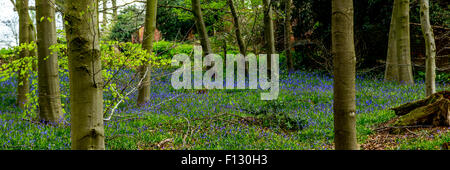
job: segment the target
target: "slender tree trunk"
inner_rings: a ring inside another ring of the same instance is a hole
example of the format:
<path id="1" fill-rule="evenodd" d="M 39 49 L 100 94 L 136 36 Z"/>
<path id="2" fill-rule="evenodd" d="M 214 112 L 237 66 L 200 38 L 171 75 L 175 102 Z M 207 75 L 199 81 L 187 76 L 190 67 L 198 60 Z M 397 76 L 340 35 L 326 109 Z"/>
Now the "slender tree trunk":
<path id="1" fill-rule="evenodd" d="M 334 60 L 334 101 L 333 105 L 334 115 L 334 130 L 335 134 L 334 141 L 336 150 L 355 150 L 359 149 L 356 137 L 356 107 L 355 84 L 355 74 L 356 60 L 354 43 L 353 20 L 353 0 L 332 0 L 332 52 Z"/>
<path id="2" fill-rule="evenodd" d="M 148 53 L 152 53 L 153 44 L 154 38 L 154 34 L 156 27 L 157 4 L 157 0 L 147 0 L 146 9 L 146 17 L 145 21 L 143 47 Z M 144 64 L 140 69 L 141 74 L 141 78 L 143 78 L 143 80 L 139 88 L 137 103 L 138 105 L 142 105 L 146 103 L 150 100 L 150 88 L 151 68 L 151 64 Z M 149 62 L 152 58 L 148 58 Z"/>
<path id="3" fill-rule="evenodd" d="M 397 38 L 397 53 L 399 65 L 399 78 L 400 82 L 407 84 L 414 84 L 412 72 L 411 60 L 410 51 L 410 40 L 409 17 L 409 0 L 398 0 L 398 13 L 397 21 L 398 21 L 396 34 Z"/>
<path id="4" fill-rule="evenodd" d="M 17 0 L 16 3 L 16 7 L 18 11 L 19 19 L 19 43 L 22 44 L 26 44 L 30 43 L 30 31 L 29 27 L 30 17 L 28 11 L 28 0 Z M 25 66 L 22 66 L 19 70 L 18 77 L 17 100 L 17 104 L 19 108 L 23 109 L 25 105 L 25 104 L 28 100 L 26 94 L 30 93 L 29 92 L 29 83 L 28 76 L 29 76 L 25 68 Z M 22 58 L 27 57 L 30 53 L 28 49 L 23 49 L 20 53 L 20 58 Z"/>
<path id="5" fill-rule="evenodd" d="M 68 46 L 69 66 L 70 99 L 71 119 L 71 133 L 72 149 L 77 150 L 101 150 L 105 149 L 104 139 L 103 114 L 103 85 L 99 43 L 98 8 L 98 0 L 66 0 L 65 14 L 68 25 L 66 25 Z"/>
<path id="6" fill-rule="evenodd" d="M 246 49 L 245 44 L 241 36 L 241 30 L 238 15 L 237 15 L 233 1 L 234 0 L 228 0 L 229 7 L 233 17 L 235 30 L 237 42 L 238 42 L 239 49 L 241 54 L 245 56 L 246 54 Z"/>
<path id="7" fill-rule="evenodd" d="M 37 34 L 36 27 L 35 27 L 32 19 L 30 15 L 28 15 L 29 19 L 28 18 L 29 23 L 28 21 L 29 37 L 29 41 L 32 42 L 36 42 Z M 33 53 L 32 56 L 35 52 L 37 55 L 37 50 L 33 50 L 35 51 L 31 53 Z"/>
<path id="8" fill-rule="evenodd" d="M 58 69 L 58 59 L 56 53 L 52 53 L 49 46 L 56 44 L 57 38 L 56 39 L 55 11 L 52 4 L 54 4 L 54 0 L 36 0 L 36 15 L 37 27 L 38 65 L 38 78 L 39 100 L 39 115 L 41 120 L 45 121 L 56 122 L 60 121 L 63 116 L 61 106 L 59 82 Z"/>
<path id="9" fill-rule="evenodd" d="M 430 23 L 429 8 L 429 0 L 420 0 L 420 15 L 422 31 L 424 36 L 425 41 L 426 53 L 426 73 L 425 77 L 426 91 L 426 96 L 430 96 L 432 94 L 436 92 L 435 85 L 435 79 L 436 73 L 435 75 L 436 66 L 435 62 L 436 52 L 436 47 L 434 37 L 433 30 Z"/>
<path id="10" fill-rule="evenodd" d="M 203 55 L 205 56 L 212 53 L 212 49 L 210 43 L 207 32 L 202 13 L 201 9 L 200 0 L 191 0 L 192 2 L 192 10 L 194 15 L 194 19 L 196 23 L 196 27 L 200 38 L 201 46 L 202 44 Z"/>
<path id="11" fill-rule="evenodd" d="M 117 19 L 117 7 L 116 0 L 112 0 L 113 15 L 112 17 L 114 21 L 115 20 Z"/>
<path id="12" fill-rule="evenodd" d="M 285 0 L 285 11 L 286 15 L 285 20 L 285 45 L 286 57 L 288 69 L 290 71 L 294 71 L 294 66 L 292 57 L 291 52 L 291 31 L 292 33 L 291 18 L 292 0 Z"/>
<path id="13" fill-rule="evenodd" d="M 227 42 L 225 38 L 223 38 L 223 45 L 222 49 L 223 47 L 223 52 L 224 52 L 223 56 L 225 56 L 224 59 L 224 63 L 226 63 L 227 49 Z"/>
<path id="14" fill-rule="evenodd" d="M 232 16 L 234 21 L 234 25 L 235 29 L 236 39 L 238 43 L 240 53 L 244 56 L 248 55 L 247 54 L 247 48 L 241 35 L 241 29 L 238 15 L 237 14 L 233 0 L 228 0 L 228 2 Z M 246 61 L 245 66 L 245 73 L 248 74 L 248 64 Z M 225 51 L 226 54 L 226 49 L 224 49 Z M 224 41 L 226 42 L 225 39 Z M 242 3 L 244 2 L 240 2 Z M 243 5 L 245 4 L 241 4 Z M 224 56 L 226 56 L 225 54 Z M 225 45 L 226 47 L 226 44 Z"/>
<path id="15" fill-rule="evenodd" d="M 398 45 L 397 47 L 396 32 L 397 19 L 398 7 L 398 0 L 394 0 L 391 19 L 388 44 L 388 49 L 386 63 L 385 77 L 385 81 L 394 81 L 399 82 L 399 66 L 397 53 Z"/>
<path id="16" fill-rule="evenodd" d="M 102 0 L 102 10 L 103 8 L 102 17 L 103 17 L 102 22 L 102 30 L 104 30 L 107 24 L 108 20 L 107 17 L 108 19 L 107 14 L 107 9 L 106 11 L 107 7 L 107 0 Z"/>
<path id="17" fill-rule="evenodd" d="M 38 42 L 36 41 L 36 37 L 37 33 L 33 22 L 30 16 L 29 21 L 28 27 L 29 31 L 29 39 L 30 43 L 32 42 L 36 42 L 34 43 Z M 32 56 L 37 57 L 38 55 L 37 49 L 34 49 L 29 51 L 29 55 Z M 33 61 L 32 66 L 33 70 L 36 71 L 38 70 L 38 67 L 36 63 L 34 62 Z"/>
<path id="18" fill-rule="evenodd" d="M 263 0 L 264 14 L 264 30 L 266 45 L 266 52 L 268 56 L 267 59 L 267 63 L 269 67 L 271 64 L 271 54 L 276 54 L 275 47 L 274 31 L 272 9 L 271 0 Z M 267 69 L 270 70 L 270 68 Z"/>

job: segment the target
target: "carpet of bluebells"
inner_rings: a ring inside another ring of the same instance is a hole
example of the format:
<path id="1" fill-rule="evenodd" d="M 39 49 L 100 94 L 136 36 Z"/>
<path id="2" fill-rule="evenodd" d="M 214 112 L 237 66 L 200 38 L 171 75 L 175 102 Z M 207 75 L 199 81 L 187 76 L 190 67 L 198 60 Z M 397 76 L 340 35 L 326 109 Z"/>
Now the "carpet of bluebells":
<path id="1" fill-rule="evenodd" d="M 299 71 L 290 74 L 282 73 L 280 80 L 280 93 L 277 101 L 261 101 L 260 96 L 261 90 L 211 90 L 202 92 L 191 90 L 176 90 L 171 87 L 170 76 L 162 76 L 152 80 L 151 101 L 143 107 L 136 107 L 136 93 L 131 94 L 126 102 L 121 103 L 110 121 L 105 121 L 106 148 L 114 150 L 131 149 L 204 149 L 208 150 L 223 149 L 332 149 L 333 133 L 333 82 L 332 77 L 323 74 Z M 70 149 L 70 122 L 68 92 L 67 85 L 61 85 L 63 107 L 66 112 L 65 117 L 66 123 L 59 125 L 48 125 L 37 122 L 36 117 L 32 118 L 24 116 L 23 112 L 15 107 L 15 79 L 0 83 L 0 149 L 22 149 L 26 150 L 59 149 Z M 419 81 L 413 86 L 407 86 L 384 82 L 375 76 L 357 76 L 357 127 L 359 143 L 364 143 L 368 136 L 373 133 L 373 127 L 389 120 L 395 116 L 389 108 L 424 97 L 424 81 Z M 252 120 L 253 113 L 265 113 L 274 112 L 290 115 L 298 121 L 292 125 L 294 130 L 287 130 L 275 124 L 265 125 L 251 122 L 260 121 L 256 117 Z M 401 145 L 397 149 L 425 149 L 434 144 L 424 144 L 419 141 Z M 449 85 L 441 82 L 438 86 L 438 91 L 449 90 Z M 131 71 L 117 75 L 127 79 L 131 76 Z M 63 83 L 68 81 L 67 75 L 63 74 L 60 79 Z M 110 94 L 105 93 L 104 98 L 111 98 Z M 450 133 L 443 136 L 449 139 Z"/>

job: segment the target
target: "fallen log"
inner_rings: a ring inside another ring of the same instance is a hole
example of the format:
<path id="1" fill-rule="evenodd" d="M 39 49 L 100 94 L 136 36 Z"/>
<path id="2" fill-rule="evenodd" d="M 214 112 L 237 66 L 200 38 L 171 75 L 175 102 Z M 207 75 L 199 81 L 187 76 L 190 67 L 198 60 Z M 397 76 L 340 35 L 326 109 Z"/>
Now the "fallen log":
<path id="1" fill-rule="evenodd" d="M 430 96 L 425 99 L 413 102 L 407 103 L 395 108 L 392 108 L 397 116 L 396 120 L 392 122 L 391 126 L 407 126 L 422 125 L 445 126 L 450 126 L 450 91 L 441 91 Z"/>

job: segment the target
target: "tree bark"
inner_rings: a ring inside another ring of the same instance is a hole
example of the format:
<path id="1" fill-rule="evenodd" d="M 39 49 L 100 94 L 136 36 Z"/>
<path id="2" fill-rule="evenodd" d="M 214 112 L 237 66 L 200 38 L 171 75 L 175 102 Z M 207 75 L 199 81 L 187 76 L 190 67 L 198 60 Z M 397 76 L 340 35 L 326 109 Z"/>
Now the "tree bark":
<path id="1" fill-rule="evenodd" d="M 229 7 L 233 17 L 235 30 L 236 38 L 238 43 L 239 49 L 241 54 L 245 56 L 246 54 L 246 47 L 244 42 L 241 36 L 241 30 L 238 16 L 234 5 L 233 0 L 228 0 Z"/>
<path id="2" fill-rule="evenodd" d="M 103 85 L 101 63 L 99 43 L 98 8 L 98 0 L 67 0 L 65 14 L 68 25 L 66 25 L 68 46 L 69 68 L 71 124 L 71 133 L 72 149 L 77 150 L 101 150 L 105 149 L 104 139 L 103 114 Z"/>
<path id="3" fill-rule="evenodd" d="M 334 115 L 334 130 L 335 134 L 334 141 L 336 150 L 358 150 L 359 148 L 356 137 L 356 112 L 355 79 L 356 58 L 355 53 L 353 25 L 353 0 L 332 0 L 332 50 L 334 66 L 334 101 L 333 105 Z"/>
<path id="4" fill-rule="evenodd" d="M 29 39 L 30 43 L 33 42 L 37 43 L 36 38 L 37 38 L 36 36 L 37 34 L 36 29 L 32 20 L 30 16 L 29 18 L 29 22 L 28 26 L 29 30 Z M 29 51 L 29 55 L 32 56 L 37 57 L 38 55 L 37 49 L 34 49 Z M 38 69 L 38 67 L 36 63 L 34 61 L 32 64 L 32 69 L 35 71 L 39 70 Z"/>
<path id="5" fill-rule="evenodd" d="M 409 0 L 398 0 L 398 16 L 397 18 L 398 24 L 396 24 L 397 28 L 396 34 L 397 38 L 397 53 L 399 65 L 399 79 L 401 83 L 413 85 L 414 83 L 412 72 L 411 60 L 410 51 L 410 39 L 409 16 Z"/>
<path id="6" fill-rule="evenodd" d="M 113 20 L 116 20 L 117 18 L 117 7 L 116 0 L 112 0 L 113 15 L 112 18 L 113 16 Z"/>
<path id="7" fill-rule="evenodd" d="M 212 53 L 212 50 L 209 38 L 207 32 L 202 13 L 201 9 L 200 0 L 191 0 L 192 4 L 192 9 L 197 30 L 199 35 L 203 53 L 203 56 L 205 56 Z"/>
<path id="8" fill-rule="evenodd" d="M 285 0 L 285 11 L 286 15 L 285 20 L 285 44 L 286 60 L 287 66 L 289 71 L 294 71 L 294 66 L 292 57 L 291 52 L 291 33 L 292 31 L 291 18 L 292 0 Z"/>
<path id="9" fill-rule="evenodd" d="M 398 45 L 397 47 L 396 34 L 397 17 L 398 9 L 398 0 L 394 0 L 391 19 L 390 28 L 389 33 L 388 48 L 386 63 L 385 78 L 384 76 L 385 81 L 394 81 L 399 82 L 399 72 L 397 51 Z"/>
<path id="10" fill-rule="evenodd" d="M 19 43 L 22 44 L 26 44 L 30 43 L 30 28 L 29 30 L 30 17 L 28 11 L 28 0 L 17 0 L 16 3 L 16 8 L 18 9 L 19 21 Z M 28 74 L 26 71 L 25 66 L 21 66 L 19 70 L 18 77 L 17 100 L 17 104 L 19 108 L 24 109 L 25 105 L 26 104 L 28 100 L 26 94 L 30 93 L 29 92 L 29 85 Z M 27 57 L 30 53 L 29 49 L 24 49 L 20 51 L 19 57 L 22 58 Z"/>
<path id="11" fill-rule="evenodd" d="M 394 81 L 400 83 L 408 84 L 412 85 L 414 82 L 412 71 L 411 59 L 410 52 L 410 46 L 409 13 L 409 0 L 394 0 L 389 36 L 388 48 L 388 52 L 386 62 L 385 81 Z"/>
<path id="12" fill-rule="evenodd" d="M 151 54 L 152 52 L 154 38 L 154 34 L 156 27 L 157 4 L 157 0 L 147 0 L 146 9 L 146 17 L 145 22 L 144 33 L 143 48 L 148 51 L 147 52 Z M 150 88 L 151 68 L 151 64 L 145 63 L 140 69 L 140 73 L 141 77 L 143 80 L 139 88 L 138 93 L 137 105 L 142 105 L 146 103 L 150 100 Z M 148 61 L 152 60 L 148 57 Z"/>
<path id="13" fill-rule="evenodd" d="M 264 18 L 264 30 L 266 45 L 267 61 L 269 73 L 270 73 L 271 59 L 271 54 L 275 54 L 276 53 L 275 46 L 274 30 L 273 23 L 273 14 L 272 9 L 271 0 L 263 0 Z"/>
<path id="14" fill-rule="evenodd" d="M 56 53 L 54 53 L 48 48 L 57 43 L 55 19 L 55 11 L 52 4 L 54 4 L 54 0 L 36 0 L 36 15 L 37 27 L 38 67 L 38 78 L 39 100 L 39 116 L 42 121 L 59 122 L 63 116 L 61 107 L 60 92 L 58 70 L 58 59 Z"/>
<path id="15" fill-rule="evenodd" d="M 102 12 L 103 10 L 102 15 L 103 19 L 102 20 L 102 30 L 104 30 L 106 26 L 108 21 L 106 20 L 108 20 L 107 17 L 108 19 L 107 14 L 107 9 L 106 11 L 107 7 L 107 0 L 102 0 Z"/>
<path id="16" fill-rule="evenodd" d="M 429 0 L 420 0 L 420 15 L 422 31 L 424 36 L 425 41 L 426 53 L 426 72 L 425 76 L 426 92 L 426 96 L 430 96 L 432 94 L 436 92 L 435 81 L 436 72 L 435 74 L 436 66 L 435 62 L 436 52 L 436 48 L 433 30 L 430 23 L 429 8 Z"/>

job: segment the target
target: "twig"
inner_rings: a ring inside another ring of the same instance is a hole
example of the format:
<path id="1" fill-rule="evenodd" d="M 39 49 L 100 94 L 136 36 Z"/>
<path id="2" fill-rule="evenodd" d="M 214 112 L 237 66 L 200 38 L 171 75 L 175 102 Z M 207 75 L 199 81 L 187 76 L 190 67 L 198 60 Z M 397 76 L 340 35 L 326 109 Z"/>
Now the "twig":
<path id="1" fill-rule="evenodd" d="M 186 132 L 186 133 L 183 138 L 183 143 L 182 147 L 184 148 L 184 147 L 186 143 L 186 139 L 189 133 L 190 127 L 190 122 L 186 117 L 182 116 L 179 117 L 183 117 L 187 122 L 188 126 Z"/>
<path id="2" fill-rule="evenodd" d="M 391 126 L 381 127 L 373 130 L 376 131 L 382 131 L 388 129 L 396 129 L 411 128 L 419 128 L 434 127 L 431 125 L 416 125 L 412 126 Z"/>
<path id="3" fill-rule="evenodd" d="M 137 89 L 142 83 L 146 76 L 149 71 L 148 67 L 147 67 L 145 72 L 143 76 L 140 80 L 137 86 L 136 86 L 130 91 L 124 95 L 124 96 L 119 93 L 118 94 L 120 97 L 120 101 L 117 103 L 116 104 L 111 111 L 111 113 L 109 117 L 103 120 L 105 121 L 109 121 L 113 115 L 115 111 L 119 105 L 119 104 L 123 102 L 126 97 L 132 93 L 137 90 Z M 114 87 L 110 87 L 116 92 L 117 92 Z"/>

